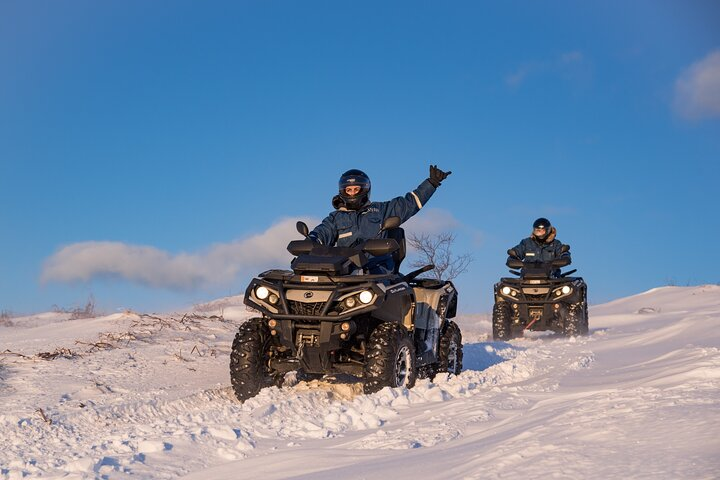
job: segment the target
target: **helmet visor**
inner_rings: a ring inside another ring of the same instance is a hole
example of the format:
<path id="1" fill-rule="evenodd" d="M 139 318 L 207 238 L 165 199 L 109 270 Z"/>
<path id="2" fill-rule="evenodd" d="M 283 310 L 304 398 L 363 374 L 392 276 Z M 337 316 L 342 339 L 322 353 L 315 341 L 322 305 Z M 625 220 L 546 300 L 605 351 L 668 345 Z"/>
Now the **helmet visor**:
<path id="1" fill-rule="evenodd" d="M 358 176 L 344 176 L 339 183 L 339 193 L 344 196 L 352 197 L 368 193 L 370 189 L 370 183 L 366 177 Z"/>

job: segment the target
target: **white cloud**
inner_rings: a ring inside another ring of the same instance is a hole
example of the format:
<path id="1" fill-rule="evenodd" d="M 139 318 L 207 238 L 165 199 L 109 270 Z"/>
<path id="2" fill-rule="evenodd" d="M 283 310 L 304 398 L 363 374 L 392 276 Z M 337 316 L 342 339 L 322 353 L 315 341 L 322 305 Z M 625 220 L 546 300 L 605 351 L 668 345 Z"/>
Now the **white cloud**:
<path id="1" fill-rule="evenodd" d="M 99 277 L 115 277 L 150 286 L 181 290 L 231 283 L 240 272 L 259 268 L 288 266 L 291 257 L 286 248 L 288 241 L 299 238 L 295 228 L 296 219 L 283 219 L 264 232 L 235 242 L 214 245 L 203 252 L 190 254 L 186 253 L 172 254 L 154 247 L 128 244 L 120 242 L 102 242 L 92 241 L 73 244 L 62 248 L 45 262 L 41 278 L 43 282 L 55 281 L 60 282 L 86 281 Z M 308 225 L 316 221 L 308 219 Z"/>
<path id="2" fill-rule="evenodd" d="M 570 63 L 581 62 L 584 58 L 583 54 L 579 51 L 572 51 L 570 52 L 566 52 L 560 55 L 560 62 L 566 64 Z"/>
<path id="3" fill-rule="evenodd" d="M 574 51 L 564 52 L 554 59 L 550 60 L 536 61 L 528 62 L 521 65 L 516 70 L 505 77 L 505 83 L 510 87 L 517 87 L 523 83 L 531 76 L 537 76 L 545 73 L 554 74 L 561 74 L 571 67 L 572 64 L 581 64 L 584 60 L 584 56 L 581 51 L 575 50 Z"/>
<path id="4" fill-rule="evenodd" d="M 433 235 L 451 230 L 457 230 L 462 224 L 448 211 L 443 209 L 433 208 L 422 209 L 422 211 L 403 224 L 403 228 L 406 232 L 406 235 L 413 234 L 419 235 L 422 234 Z"/>
<path id="5" fill-rule="evenodd" d="M 77 282 L 106 277 L 117 278 L 147 286 L 179 290 L 214 287 L 232 284 L 240 274 L 253 274 L 267 268 L 288 268 L 292 256 L 285 250 L 290 240 L 300 238 L 295 228 L 296 219 L 283 219 L 264 232 L 233 242 L 214 245 L 201 252 L 174 254 L 151 246 L 135 245 L 110 241 L 92 241 L 76 243 L 63 247 L 45 261 L 41 277 L 41 282 Z M 460 222 L 447 210 L 428 208 L 403 225 L 408 233 L 433 235 L 461 227 Z M 306 223 L 311 227 L 319 223 L 314 219 L 305 219 Z"/>
<path id="6" fill-rule="evenodd" d="M 699 61 L 693 64 L 682 73 L 675 83 L 675 107 L 677 112 L 684 117 L 690 119 L 700 119 L 720 116 L 720 50 L 715 50 Z"/>
<path id="7" fill-rule="evenodd" d="M 528 63 L 521 66 L 513 73 L 507 75 L 505 79 L 506 84 L 511 87 L 516 87 L 523 83 L 528 76 L 543 69 L 544 68 L 543 64 L 539 63 Z"/>

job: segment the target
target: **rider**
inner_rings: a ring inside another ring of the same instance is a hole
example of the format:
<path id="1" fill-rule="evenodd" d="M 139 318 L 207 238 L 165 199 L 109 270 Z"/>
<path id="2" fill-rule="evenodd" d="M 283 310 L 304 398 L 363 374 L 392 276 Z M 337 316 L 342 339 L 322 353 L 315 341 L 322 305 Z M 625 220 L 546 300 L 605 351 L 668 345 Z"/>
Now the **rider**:
<path id="1" fill-rule="evenodd" d="M 533 224 L 533 230 L 531 236 L 522 240 L 518 245 L 508 250 L 508 255 L 526 262 L 540 262 L 545 263 L 561 257 L 566 257 L 570 260 L 570 252 L 562 250 L 563 244 L 556 237 L 557 229 L 551 225 L 550 220 L 540 217 Z"/>
<path id="2" fill-rule="evenodd" d="M 372 238 L 377 238 L 384 220 L 393 216 L 399 217 L 403 223 L 418 212 L 430 198 L 441 183 L 451 172 L 445 172 L 431 164 L 429 177 L 414 190 L 401 197 L 383 202 L 370 202 L 371 183 L 369 178 L 362 170 L 353 169 L 343 173 L 340 178 L 338 195 L 333 197 L 332 204 L 336 210 L 332 212 L 317 226 L 309 234 L 309 238 L 324 245 L 346 247 L 354 247 Z M 379 265 L 389 272 L 393 270 L 391 255 L 373 258 L 368 266 L 373 273 L 385 273 L 381 270 L 377 271 Z"/>

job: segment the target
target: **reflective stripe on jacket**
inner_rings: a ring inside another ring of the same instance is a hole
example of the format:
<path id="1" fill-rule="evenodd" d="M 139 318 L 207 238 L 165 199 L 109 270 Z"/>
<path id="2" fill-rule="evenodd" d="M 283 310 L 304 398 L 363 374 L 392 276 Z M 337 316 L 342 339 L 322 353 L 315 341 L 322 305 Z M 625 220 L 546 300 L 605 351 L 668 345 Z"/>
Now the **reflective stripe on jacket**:
<path id="1" fill-rule="evenodd" d="M 325 245 L 345 247 L 355 246 L 369 239 L 376 238 L 385 219 L 394 216 L 400 217 L 402 224 L 417 213 L 426 203 L 436 190 L 429 181 L 425 180 L 413 191 L 385 202 L 371 202 L 358 210 L 339 209 L 331 213 L 317 226 L 310 232 L 309 237 Z M 385 237 L 384 233 L 381 238 Z"/>

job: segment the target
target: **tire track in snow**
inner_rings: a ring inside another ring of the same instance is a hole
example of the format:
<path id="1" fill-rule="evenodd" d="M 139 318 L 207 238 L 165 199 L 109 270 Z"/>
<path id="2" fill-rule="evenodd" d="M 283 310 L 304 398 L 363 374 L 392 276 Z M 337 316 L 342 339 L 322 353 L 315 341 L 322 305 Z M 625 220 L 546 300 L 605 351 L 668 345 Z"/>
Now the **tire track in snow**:
<path id="1" fill-rule="evenodd" d="M 236 401 L 229 387 L 203 389 L 193 392 L 164 378 L 169 375 L 192 377 L 189 367 L 227 377 L 227 354 L 168 363 L 168 343 L 157 337 L 127 349 L 117 349 L 81 359 L 42 363 L 43 372 L 27 370 L 23 373 L 35 379 L 25 384 L 40 385 L 39 378 L 68 365 L 80 367 L 76 373 L 81 380 L 94 373 L 98 376 L 90 387 L 97 401 L 87 401 L 92 395 L 82 389 L 63 397 L 56 405 L 47 407 L 55 423 L 50 427 L 33 416 L 0 418 L 0 432 L 13 443 L 7 454 L 21 459 L 13 465 L 30 474 L 87 473 L 169 478 L 201 468 L 212 462 L 249 458 L 288 443 L 339 439 L 339 445 L 369 450 L 426 448 L 462 439 L 467 426 L 488 421 L 496 412 L 528 407 L 521 394 L 527 391 L 552 391 L 556 356 L 567 355 L 562 346 L 576 347 L 573 341 L 536 339 L 466 345 L 466 369 L 457 377 L 420 381 L 413 390 L 387 389 L 372 395 L 357 395 L 357 386 L 301 382 L 292 387 L 266 389 L 243 405 Z M 588 357 L 568 356 L 566 364 L 578 369 L 588 365 Z M 135 374 L 143 391 L 116 380 Z M 177 340 L 174 348 L 190 351 L 191 337 Z M 230 339 L 235 329 L 215 338 L 218 349 Z M 83 409 L 72 405 L 80 401 L 87 402 Z M 474 399 L 463 407 L 461 399 Z"/>

